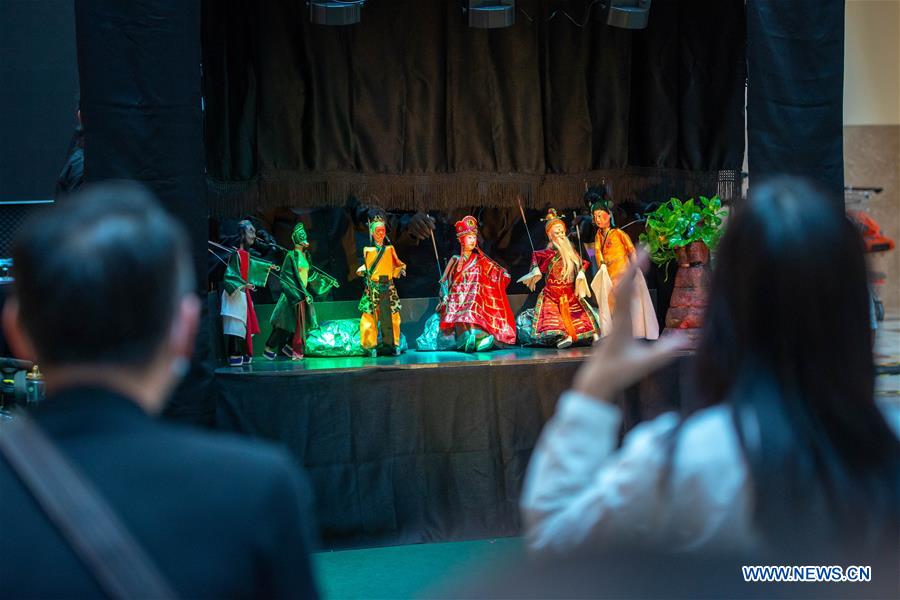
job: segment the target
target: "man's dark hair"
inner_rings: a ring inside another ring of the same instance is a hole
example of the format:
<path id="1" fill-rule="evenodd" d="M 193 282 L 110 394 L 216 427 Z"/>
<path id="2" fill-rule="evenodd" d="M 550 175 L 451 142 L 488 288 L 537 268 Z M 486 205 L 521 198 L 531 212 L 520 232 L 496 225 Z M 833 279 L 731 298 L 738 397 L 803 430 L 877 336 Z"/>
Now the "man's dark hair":
<path id="1" fill-rule="evenodd" d="M 49 209 L 23 227 L 13 244 L 12 255 L 15 275 L 14 294 L 19 301 L 21 322 L 34 343 L 39 359 L 46 365 L 81 364 L 107 364 L 137 366 L 151 359 L 166 337 L 180 299 L 190 291 L 193 278 L 186 235 L 182 227 L 161 208 L 150 192 L 133 182 L 112 182 L 89 187 L 69 198 L 67 202 Z"/>

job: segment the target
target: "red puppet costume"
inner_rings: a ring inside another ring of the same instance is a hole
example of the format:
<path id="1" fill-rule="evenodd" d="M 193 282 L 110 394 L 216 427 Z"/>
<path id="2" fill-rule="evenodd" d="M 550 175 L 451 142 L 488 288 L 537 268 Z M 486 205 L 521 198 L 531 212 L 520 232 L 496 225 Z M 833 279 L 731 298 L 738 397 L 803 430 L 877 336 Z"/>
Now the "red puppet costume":
<path id="1" fill-rule="evenodd" d="M 596 313 L 585 299 L 590 293 L 584 272 L 589 266 L 588 262 L 580 258 L 566 236 L 565 222 L 551 208 L 545 220 L 545 230 L 550 240 L 548 248 L 533 252 L 531 271 L 519 280 L 533 290 L 537 282 L 544 276 L 545 283 L 535 305 L 531 337 L 549 343 L 555 343 L 560 348 L 565 348 L 576 342 L 598 339 L 600 330 Z"/>
<path id="2" fill-rule="evenodd" d="M 516 343 L 515 319 L 505 291 L 511 278 L 506 270 L 485 255 L 477 245 L 477 220 L 471 216 L 466 216 L 455 224 L 461 250 L 459 255 L 451 258 L 441 279 L 442 297 L 438 310 L 441 314 L 440 327 L 445 333 L 456 332 L 457 348 L 464 351 L 481 351 L 489 349 L 495 340 L 511 345 Z"/>

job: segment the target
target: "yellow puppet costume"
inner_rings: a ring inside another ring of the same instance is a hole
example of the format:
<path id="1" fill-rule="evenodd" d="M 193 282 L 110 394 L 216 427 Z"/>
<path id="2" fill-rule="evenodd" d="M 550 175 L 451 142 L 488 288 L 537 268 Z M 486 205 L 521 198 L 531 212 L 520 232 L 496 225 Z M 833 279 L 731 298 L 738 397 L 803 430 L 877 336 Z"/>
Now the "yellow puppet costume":
<path id="1" fill-rule="evenodd" d="M 400 346 L 400 329 L 401 321 L 399 296 L 392 280 L 405 274 L 405 264 L 399 259 L 393 246 L 385 243 L 385 227 L 383 221 L 376 220 L 369 225 L 375 245 L 363 248 L 364 263 L 357 272 L 365 278 L 366 289 L 358 307 L 361 312 L 360 328 L 361 346 L 375 355 L 378 344 L 378 334 L 380 329 L 383 344 L 392 350 L 393 354 L 399 354 Z M 390 313 L 390 326 L 385 318 Z"/>
<path id="2" fill-rule="evenodd" d="M 598 265 L 606 265 L 607 271 L 613 287 L 617 285 L 619 280 L 626 270 L 631 258 L 635 253 L 635 249 L 628 235 L 620 229 L 610 228 L 604 236 L 600 230 L 596 233 L 594 245 L 595 255 Z M 609 296 L 608 300 L 610 311 L 614 310 L 614 296 Z"/>
<path id="3" fill-rule="evenodd" d="M 611 327 L 611 316 L 615 308 L 615 298 L 614 291 L 635 255 L 635 248 L 629 236 L 623 231 L 612 226 L 610 211 L 605 204 L 596 203 L 591 207 L 595 222 L 598 226 L 594 244 L 595 256 L 599 269 L 591 285 L 598 303 L 602 336 L 608 335 Z M 635 286 L 632 300 L 632 327 L 634 336 L 649 339 L 657 339 L 659 335 L 659 327 L 646 283 L 642 273 L 638 271 L 635 275 Z"/>

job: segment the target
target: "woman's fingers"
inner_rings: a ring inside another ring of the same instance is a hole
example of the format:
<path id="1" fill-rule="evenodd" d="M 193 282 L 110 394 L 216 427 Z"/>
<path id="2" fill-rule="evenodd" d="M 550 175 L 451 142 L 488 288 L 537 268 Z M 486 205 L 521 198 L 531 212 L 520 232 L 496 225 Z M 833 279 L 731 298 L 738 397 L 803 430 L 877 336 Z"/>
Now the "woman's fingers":
<path id="1" fill-rule="evenodd" d="M 592 397 L 603 400 L 611 400 L 630 386 L 635 384 L 648 374 L 671 362 L 680 352 L 688 347 L 688 337 L 679 332 L 675 332 L 650 345 L 630 338 L 619 340 L 612 340 L 608 337 L 579 370 L 573 382 L 573 388 Z"/>
<path id="2" fill-rule="evenodd" d="M 612 324 L 610 337 L 621 339 L 627 339 L 632 337 L 632 316 L 631 299 L 633 295 L 635 274 L 640 267 L 640 259 L 630 263 L 625 272 L 619 279 L 614 290 L 615 310 L 612 316 Z"/>
<path id="3" fill-rule="evenodd" d="M 631 298 L 635 285 L 634 281 L 640 269 L 648 264 L 647 255 L 641 251 L 623 275 L 615 291 L 616 305 L 611 333 L 603 341 L 579 372 L 575 382 L 576 388 L 598 398 L 609 399 L 651 372 L 667 364 L 681 352 L 689 347 L 689 338 L 681 332 L 675 331 L 650 344 L 635 340 L 632 331 Z"/>
<path id="4" fill-rule="evenodd" d="M 641 376 L 652 372 L 669 363 L 681 353 L 690 347 L 690 339 L 683 332 L 675 331 L 667 335 L 650 345 L 645 345 L 647 351 L 645 355 L 640 358 L 643 373 Z"/>

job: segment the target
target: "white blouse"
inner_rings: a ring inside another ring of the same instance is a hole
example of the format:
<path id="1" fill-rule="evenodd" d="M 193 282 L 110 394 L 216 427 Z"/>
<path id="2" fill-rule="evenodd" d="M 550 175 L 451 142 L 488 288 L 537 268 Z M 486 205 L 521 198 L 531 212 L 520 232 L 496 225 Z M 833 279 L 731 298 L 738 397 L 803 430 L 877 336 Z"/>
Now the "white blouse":
<path id="1" fill-rule="evenodd" d="M 699 411 L 684 422 L 673 445 L 672 438 L 680 416 L 668 412 L 649 422 L 641 423 L 626 435 L 621 449 L 615 449 L 621 418 L 618 407 L 569 390 L 560 399 L 555 416 L 546 425 L 529 464 L 521 504 L 529 548 L 541 552 L 565 552 L 586 544 L 594 547 L 615 544 L 663 544 L 670 549 L 693 550 L 701 548 L 748 550 L 756 546 L 752 526 L 752 484 L 728 407 L 718 406 Z"/>

